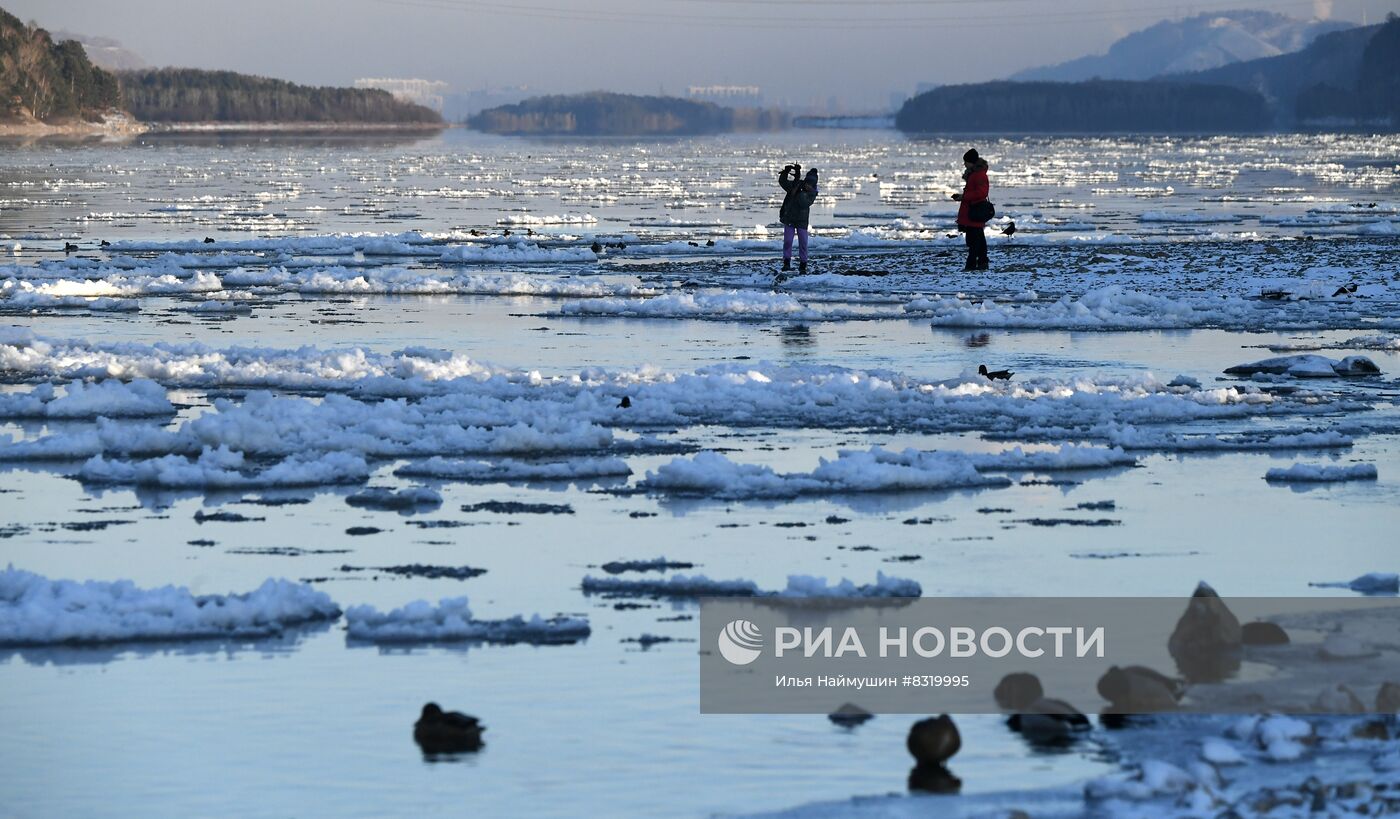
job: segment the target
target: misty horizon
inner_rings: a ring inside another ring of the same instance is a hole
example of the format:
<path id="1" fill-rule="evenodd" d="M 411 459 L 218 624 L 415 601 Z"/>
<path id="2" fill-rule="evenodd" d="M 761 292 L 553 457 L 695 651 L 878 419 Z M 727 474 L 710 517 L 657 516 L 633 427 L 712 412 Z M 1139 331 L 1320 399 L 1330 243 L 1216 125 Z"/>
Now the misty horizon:
<path id="1" fill-rule="evenodd" d="M 1024 70 L 1105 52 L 1114 41 L 1159 22 L 1217 11 L 1264 10 L 1299 18 L 1375 22 L 1400 9 L 1400 2 L 1293 0 L 1289 2 L 1208 2 L 1192 6 L 1078 0 L 1053 6 L 1033 0 L 987 0 L 970 16 L 951 0 L 878 0 L 872 3 L 709 0 L 670 0 L 649 4 L 625 0 L 605 0 L 577 8 L 545 2 L 523 5 L 473 0 L 353 0 L 275 5 L 265 0 L 240 3 L 133 0 L 118 7 L 95 0 L 73 0 L 58 7 L 36 0 L 10 0 L 7 10 L 48 30 L 116 40 L 150 65 L 229 70 L 316 85 L 348 86 L 366 77 L 417 78 L 447 83 L 454 92 L 523 86 L 540 93 L 571 93 L 598 90 L 683 96 L 689 86 L 738 85 L 761 87 L 765 105 L 879 111 L 923 84 L 949 84 L 1001 79 Z"/>

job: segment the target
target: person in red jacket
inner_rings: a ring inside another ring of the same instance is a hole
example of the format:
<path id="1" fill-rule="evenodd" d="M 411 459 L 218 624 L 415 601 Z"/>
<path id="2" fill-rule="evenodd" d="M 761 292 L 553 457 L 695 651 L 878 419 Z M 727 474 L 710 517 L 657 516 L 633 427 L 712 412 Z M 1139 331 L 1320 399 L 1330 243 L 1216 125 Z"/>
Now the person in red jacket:
<path id="1" fill-rule="evenodd" d="M 960 231 L 964 233 L 968 250 L 968 255 L 964 271 L 989 270 L 989 261 L 984 227 L 986 223 L 973 220 L 970 211 L 972 205 L 989 200 L 988 163 L 980 157 L 976 149 L 969 149 L 963 156 L 965 167 L 963 175 L 965 186 L 962 193 L 952 195 L 953 199 L 960 202 L 957 223 Z"/>

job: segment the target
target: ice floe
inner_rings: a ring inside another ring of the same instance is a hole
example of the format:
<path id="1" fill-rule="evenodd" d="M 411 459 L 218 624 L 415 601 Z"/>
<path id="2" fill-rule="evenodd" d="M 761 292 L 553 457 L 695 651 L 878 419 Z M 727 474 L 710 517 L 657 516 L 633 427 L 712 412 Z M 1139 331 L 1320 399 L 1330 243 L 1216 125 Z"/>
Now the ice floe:
<path id="1" fill-rule="evenodd" d="M 398 490 L 382 487 L 371 487 L 346 497 L 346 502 L 349 506 L 373 509 L 410 511 L 435 509 L 442 504 L 442 496 L 434 490 L 424 487 L 410 487 Z"/>
<path id="2" fill-rule="evenodd" d="M 597 256 L 588 247 L 567 247 L 543 248 L 530 242 L 517 245 L 486 245 L 466 244 L 453 246 L 443 251 L 439 257 L 440 261 L 449 264 L 533 263 L 588 263 L 597 261 Z"/>
<path id="3" fill-rule="evenodd" d="M 632 471 L 625 461 L 618 457 L 582 458 L 560 461 L 528 461 L 513 459 L 493 460 L 456 460 L 436 456 L 425 460 L 409 463 L 395 470 L 397 476 L 476 482 L 535 481 L 558 481 L 581 480 L 606 477 L 623 477 L 631 475 Z"/>
<path id="4" fill-rule="evenodd" d="M 663 579 L 632 579 L 585 576 L 580 586 L 585 593 L 630 596 L 684 597 L 717 596 L 743 596 L 792 598 L 827 597 L 850 598 L 905 598 L 922 596 L 922 589 L 916 581 L 892 577 L 878 571 L 875 583 L 859 585 L 845 578 L 835 583 L 829 583 L 826 578 L 807 575 L 790 575 L 784 588 L 780 590 L 762 590 L 754 581 L 742 579 L 730 580 L 713 580 L 703 575 L 676 575 Z"/>
<path id="5" fill-rule="evenodd" d="M 486 620 L 474 618 L 466 597 L 444 598 L 436 607 L 423 599 L 383 613 L 370 605 L 354 606 L 345 611 L 349 639 L 379 643 L 409 643 L 473 641 L 503 643 L 572 643 L 587 637 L 591 633 L 587 619 L 572 617 L 544 618 L 537 614 L 527 618 L 519 615 L 504 619 Z"/>
<path id="6" fill-rule="evenodd" d="M 1080 296 L 1066 295 L 1052 302 L 1010 303 L 939 296 L 909 301 L 904 308 L 910 318 L 928 317 L 934 326 L 1024 329 L 1119 330 L 1214 328 L 1242 330 L 1362 326 L 1383 319 L 1347 308 L 1329 305 L 1267 303 L 1238 296 L 1168 296 L 1137 291 L 1121 285 L 1109 285 L 1089 290 Z"/>
<path id="7" fill-rule="evenodd" d="M 520 274 L 466 274 L 440 270 L 385 267 L 366 269 L 332 266 L 300 269 L 273 267 L 262 270 L 236 270 L 226 273 L 222 279 L 226 285 L 242 287 L 270 287 L 278 290 L 308 294 L 480 295 L 538 296 L 588 298 L 647 295 L 657 291 L 635 285 L 580 281 Z"/>
<path id="8" fill-rule="evenodd" d="M 113 418 L 174 415 L 176 408 L 168 399 L 166 390 L 154 381 L 142 379 L 127 382 L 111 379 L 89 383 L 77 381 L 69 383 L 61 396 L 52 384 L 42 384 L 26 392 L 0 393 L 0 418 L 32 418 L 65 419 L 107 417 Z"/>
<path id="9" fill-rule="evenodd" d="M 805 473 L 779 473 L 767 466 L 736 463 L 718 452 L 701 452 L 690 458 L 678 458 L 647 473 L 638 486 L 653 492 L 725 499 L 762 499 L 793 498 L 803 495 L 866 492 L 892 492 L 1010 485 L 1009 479 L 982 475 L 969 458 L 946 453 L 924 453 L 924 457 L 900 459 L 899 455 L 881 450 L 866 452 L 844 452 L 832 460 L 822 459 L 815 470 Z"/>
<path id="10" fill-rule="evenodd" d="M 1379 474 L 1374 464 L 1358 464 L 1342 466 L 1331 466 L 1296 463 L 1287 468 L 1275 468 L 1267 471 L 1265 479 L 1271 482 L 1336 482 L 1366 480 L 1377 480 Z"/>
<path id="11" fill-rule="evenodd" d="M 1254 375 L 1259 373 L 1291 376 L 1301 378 L 1330 378 L 1340 376 L 1374 375 L 1380 373 L 1379 367 L 1369 358 L 1362 356 L 1351 356 L 1337 360 L 1318 355 L 1293 355 L 1271 358 L 1226 368 L 1225 373 L 1235 375 Z"/>
<path id="12" fill-rule="evenodd" d="M 903 318 L 899 313 L 862 311 L 845 308 L 813 306 L 784 293 L 729 291 L 718 293 L 676 293 L 647 298 L 610 298 L 563 302 L 556 315 L 574 317 L 674 318 L 729 321 L 764 321 L 777 319 L 811 321 L 851 320 L 869 318 Z"/>
<path id="13" fill-rule="evenodd" d="M 1204 433 L 1184 434 L 1168 431 L 1143 429 L 1126 426 L 1112 428 L 1103 434 L 1109 443 L 1126 450 L 1143 450 L 1171 452 L 1261 451 L 1303 449 L 1345 449 L 1354 445 L 1353 437 L 1335 431 L 1277 432 L 1251 432 L 1230 434 Z"/>
<path id="14" fill-rule="evenodd" d="M 1308 584 L 1315 587 L 1332 588 L 1345 588 L 1366 594 L 1400 593 L 1400 573 L 1370 572 L 1348 581 L 1336 582 L 1316 582 Z"/>
<path id="15" fill-rule="evenodd" d="M 912 449 L 896 452 L 877 447 L 867 451 L 841 451 L 835 459 L 822 458 L 814 471 L 803 473 L 779 473 L 767 466 L 736 463 L 718 452 L 701 452 L 690 458 L 678 458 L 647 473 L 638 487 L 660 493 L 728 499 L 792 498 L 804 495 L 927 490 L 1009 486 L 1008 478 L 984 475 L 988 471 L 1044 471 L 1103 468 L 1136 464 L 1136 458 L 1117 448 L 1066 445 L 1057 450 L 1026 453 L 1017 448 L 997 453 L 926 452 Z"/>
<path id="16" fill-rule="evenodd" d="M 370 470 L 363 457 L 347 452 L 327 452 L 317 455 L 294 454 L 268 465 L 250 463 L 242 454 L 221 446 L 217 448 L 205 448 L 201 454 L 192 458 L 176 455 L 136 460 L 109 459 L 97 454 L 83 464 L 77 475 L 84 483 L 201 489 L 240 489 L 332 485 L 363 482 L 369 478 Z"/>
<path id="17" fill-rule="evenodd" d="M 314 621 L 336 619 L 341 611 L 325 593 L 306 585 L 271 578 L 251 593 L 197 596 L 184 587 L 138 588 L 130 579 L 113 582 L 54 580 L 10 566 L 0 574 L 0 645 L 34 645 L 263 636 L 277 634 L 290 627 Z"/>
<path id="18" fill-rule="evenodd" d="M 203 446 L 225 445 L 250 455 L 275 456 L 306 450 L 352 450 L 371 458 L 573 453 L 655 445 L 621 440 L 611 428 L 681 427 L 697 424 L 791 428 L 880 427 L 919 430 L 980 431 L 1037 440 L 1073 440 L 1098 427 L 1156 425 L 1308 412 L 1341 402 L 1324 393 L 1275 394 L 1248 383 L 1200 388 L 1164 383 L 1148 373 L 1016 378 L 1015 382 L 990 382 L 969 371 L 941 381 L 893 372 L 817 365 L 734 362 L 677 373 L 649 367 L 616 371 L 589 368 L 553 376 L 492 366 L 459 354 L 418 348 L 382 353 L 362 349 L 219 349 L 196 343 L 98 343 L 40 338 L 23 331 L 0 330 L 0 367 L 19 377 L 53 380 L 91 378 L 151 379 L 167 387 L 244 387 L 335 392 L 319 401 L 251 392 L 242 403 L 217 398 L 214 409 L 174 429 L 141 435 L 142 453 L 196 455 Z M 104 432 L 71 433 L 74 455 L 119 454 L 133 451 L 134 438 Z M 0 448 L 0 458 L 11 457 L 19 444 Z M 630 409 L 617 406 L 628 396 Z"/>

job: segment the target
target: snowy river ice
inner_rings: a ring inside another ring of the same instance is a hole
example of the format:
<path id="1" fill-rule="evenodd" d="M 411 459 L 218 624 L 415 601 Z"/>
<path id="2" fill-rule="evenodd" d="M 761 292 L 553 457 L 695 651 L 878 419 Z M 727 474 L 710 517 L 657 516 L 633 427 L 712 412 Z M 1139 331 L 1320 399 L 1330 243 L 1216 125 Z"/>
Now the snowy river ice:
<path id="1" fill-rule="evenodd" d="M 19 816 L 404 814 L 689 816 L 785 810 L 902 815 L 929 809 L 900 795 L 905 789 L 907 717 L 880 717 L 850 732 L 818 716 L 700 716 L 694 598 L 590 593 L 606 562 L 661 558 L 694 565 L 678 573 L 778 589 L 914 580 L 924 595 L 1187 595 L 1202 578 L 1228 596 L 1353 594 L 1309 584 L 1396 570 L 1400 498 L 1400 139 L 1312 136 L 980 140 L 1000 215 L 989 228 L 992 271 L 964 274 L 951 201 L 964 141 L 911 141 L 889 132 L 799 132 L 656 142 L 513 141 L 453 130 L 430 139 L 144 139 L 125 145 L 14 144 L 0 154 L 0 564 L 0 766 L 0 813 Z M 1134 759 L 1111 734 L 1053 752 L 1032 749 L 991 716 L 960 718 L 964 749 L 952 762 L 966 796 L 940 805 L 947 814 L 1031 804 L 1070 815 L 1088 810 L 1081 785 Z M 821 170 L 810 273 L 773 287 L 781 241 L 776 170 L 793 160 Z M 427 761 L 413 744 L 410 726 L 428 699 L 479 716 L 488 727 L 481 753 Z M 293 581 L 228 606 L 236 638 L 204 639 L 181 594 L 249 593 L 272 577 Z M 1377 468 L 1378 480 L 1265 481 L 1267 471 L 1298 465 Z M 467 596 L 472 640 L 400 606 Z M 1253 374 L 1226 375 L 1227 367 L 1285 355 L 1318 355 Z M 412 565 L 483 569 L 445 578 L 383 571 Z M 1366 356 L 1381 373 L 1358 378 L 1347 356 Z M 975 374 L 980 363 L 1016 376 L 992 383 Z M 63 617 L 63 601 L 90 606 L 80 623 Z M 1181 794 L 1138 794 L 1146 812 Z M 47 585 L 126 579 L 132 587 Z M 615 574 L 623 580 L 670 578 L 656 571 Z M 1184 725 L 1188 739 L 1220 728 Z"/>

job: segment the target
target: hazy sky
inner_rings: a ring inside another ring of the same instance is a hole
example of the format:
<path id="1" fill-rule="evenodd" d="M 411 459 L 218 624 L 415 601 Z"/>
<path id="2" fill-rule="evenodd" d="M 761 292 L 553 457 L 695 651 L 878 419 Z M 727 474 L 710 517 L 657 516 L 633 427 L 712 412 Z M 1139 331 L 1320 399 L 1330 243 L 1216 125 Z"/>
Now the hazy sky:
<path id="1" fill-rule="evenodd" d="M 892 92 L 910 92 L 918 82 L 964 82 L 1000 78 L 1017 70 L 1103 51 L 1118 37 L 1162 19 L 1230 8 L 1266 8 L 1294 16 L 1377 21 L 1400 8 L 1400 0 L 1208 0 L 1174 4 L 1161 0 L 625 0 L 123 0 L 0 0 L 1 7 L 45 27 L 116 38 L 151 64 L 229 69 L 315 84 L 345 84 L 364 76 L 420 77 L 447 81 L 457 88 L 524 84 L 545 91 L 615 90 L 637 92 L 682 92 L 690 84 L 761 85 L 769 99 L 799 103 L 835 96 L 859 105 L 882 107 Z"/>

